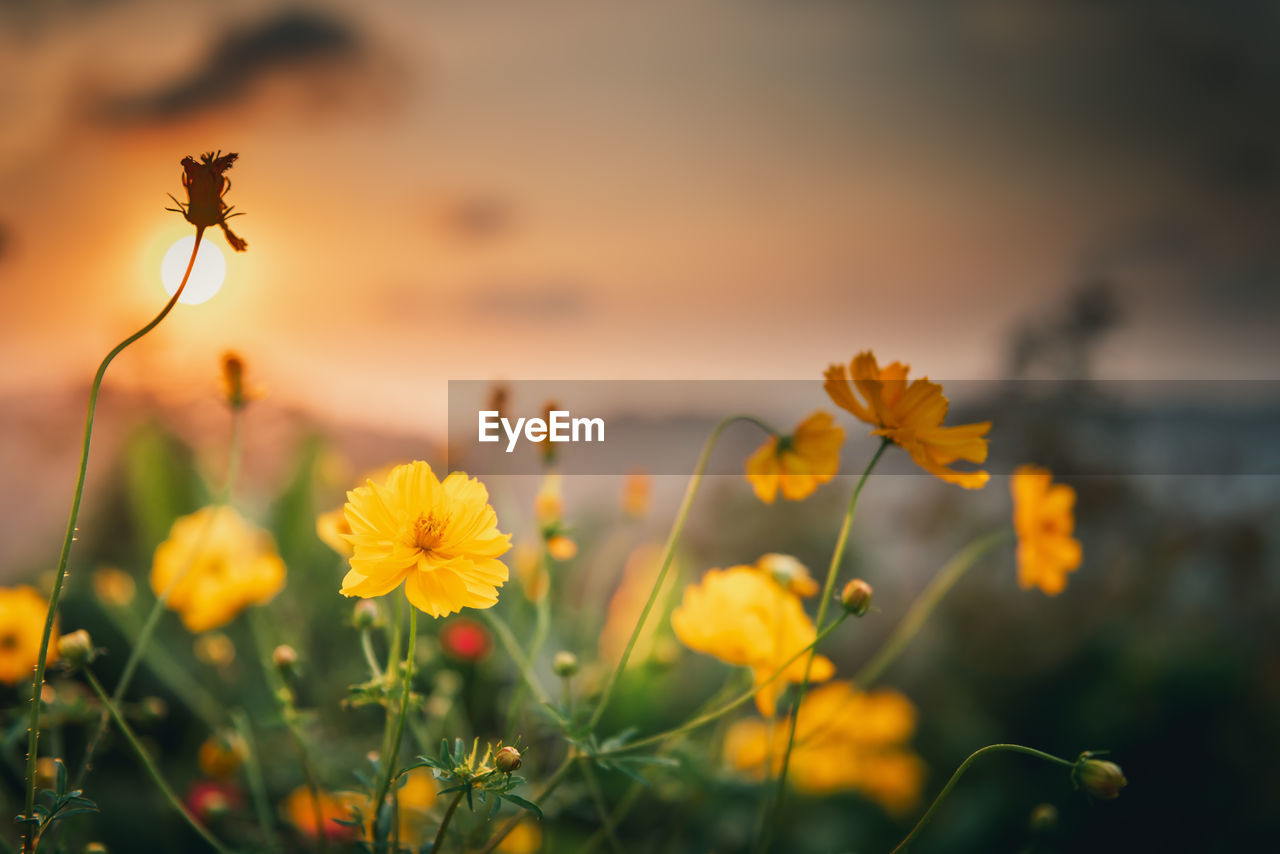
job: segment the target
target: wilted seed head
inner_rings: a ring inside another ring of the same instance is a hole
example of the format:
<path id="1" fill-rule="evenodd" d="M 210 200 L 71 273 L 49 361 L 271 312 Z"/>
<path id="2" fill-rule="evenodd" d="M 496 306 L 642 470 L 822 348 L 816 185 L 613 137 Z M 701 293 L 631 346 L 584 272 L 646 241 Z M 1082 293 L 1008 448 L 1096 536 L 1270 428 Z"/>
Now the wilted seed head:
<path id="1" fill-rule="evenodd" d="M 354 606 L 353 623 L 357 629 L 371 629 L 377 624 L 379 617 L 379 611 L 377 603 L 370 599 L 362 599 Z"/>
<path id="2" fill-rule="evenodd" d="M 841 596 L 841 603 L 845 611 L 857 617 L 863 617 L 870 608 L 873 596 L 873 588 L 866 582 L 860 579 L 854 579 L 844 587 Z"/>
<path id="3" fill-rule="evenodd" d="M 180 161 L 183 168 L 182 183 L 187 192 L 187 200 L 185 204 L 174 199 L 178 206 L 176 212 L 182 213 L 186 220 L 200 229 L 216 226 L 221 227 L 228 244 L 236 251 L 245 251 L 247 243 L 230 231 L 225 220 L 235 215 L 222 198 L 230 188 L 230 181 L 222 174 L 229 170 L 239 156 L 235 153 L 224 155 L 219 151 L 204 153 L 198 161 L 188 155 Z"/>
<path id="4" fill-rule="evenodd" d="M 298 662 L 298 654 L 294 648 L 287 644 L 281 644 L 274 649 L 272 655 L 272 661 L 274 666 L 282 672 L 286 673 L 291 672 Z"/>
<path id="5" fill-rule="evenodd" d="M 501 771 L 505 773 L 512 773 L 521 767 L 522 761 L 522 757 L 520 751 L 512 746 L 505 746 L 498 751 L 494 759 L 496 767 Z"/>
<path id="6" fill-rule="evenodd" d="M 557 676 L 568 678 L 577 674 L 579 670 L 579 661 L 577 656 L 571 651 L 561 651 L 557 652 L 553 660 L 553 670 Z"/>
<path id="7" fill-rule="evenodd" d="M 1072 778 L 1075 785 L 1093 797 L 1109 800 L 1117 798 L 1121 789 L 1127 785 L 1127 780 L 1121 768 L 1116 763 L 1091 758 L 1091 753 L 1086 751 L 1079 757 L 1072 770 Z"/>
<path id="8" fill-rule="evenodd" d="M 58 639 L 57 646 L 59 656 L 74 668 L 92 662 L 94 652 L 92 641 L 87 631 L 82 628 L 68 634 L 63 635 Z"/>

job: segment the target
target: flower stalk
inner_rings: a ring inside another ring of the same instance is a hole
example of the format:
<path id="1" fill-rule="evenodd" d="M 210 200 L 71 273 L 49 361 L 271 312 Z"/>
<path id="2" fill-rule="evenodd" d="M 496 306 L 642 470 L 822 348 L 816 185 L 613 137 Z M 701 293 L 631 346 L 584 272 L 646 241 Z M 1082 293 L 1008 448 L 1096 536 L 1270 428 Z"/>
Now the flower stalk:
<path id="1" fill-rule="evenodd" d="M 71 547 L 77 530 L 77 522 L 84 489 L 98 397 L 107 368 L 118 355 L 157 326 L 172 310 L 180 298 L 190 277 L 203 236 L 204 226 L 197 226 L 192 253 L 179 285 L 163 308 L 150 322 L 115 346 L 100 363 L 91 384 L 81 450 L 81 456 L 67 525 L 56 570 L 32 684 L 31 703 L 28 721 L 25 806 L 24 815 L 32 815 L 35 804 L 36 785 L 35 781 L 41 708 L 41 696 L 53 626 L 66 576 Z M 24 837 L 24 851 L 33 854 L 35 842 L 32 827 L 28 822 Z"/>

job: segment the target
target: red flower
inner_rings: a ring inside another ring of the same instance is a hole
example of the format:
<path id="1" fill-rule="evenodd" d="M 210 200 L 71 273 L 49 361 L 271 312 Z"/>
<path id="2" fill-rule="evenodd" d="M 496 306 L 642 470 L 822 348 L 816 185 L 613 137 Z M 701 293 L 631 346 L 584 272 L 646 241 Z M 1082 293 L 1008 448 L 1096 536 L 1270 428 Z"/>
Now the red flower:
<path id="1" fill-rule="evenodd" d="M 492 646 L 492 640 L 486 628 L 478 621 L 465 617 L 455 617 L 444 625 L 440 634 L 440 642 L 445 653 L 456 659 L 469 662 L 481 660 L 487 656 Z"/>
<path id="2" fill-rule="evenodd" d="M 238 788 L 228 782 L 212 781 L 201 781 L 193 784 L 189 789 L 185 800 L 188 808 L 195 817 L 202 822 L 207 823 L 211 820 L 243 806 L 243 798 Z"/>

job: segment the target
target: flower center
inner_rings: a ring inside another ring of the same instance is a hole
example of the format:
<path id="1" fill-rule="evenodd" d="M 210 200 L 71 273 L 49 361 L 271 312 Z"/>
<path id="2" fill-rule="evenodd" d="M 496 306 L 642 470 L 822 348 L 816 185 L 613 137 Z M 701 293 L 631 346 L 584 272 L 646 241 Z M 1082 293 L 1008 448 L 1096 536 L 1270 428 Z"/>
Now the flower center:
<path id="1" fill-rule="evenodd" d="M 424 515 L 419 515 L 414 522 L 412 532 L 413 541 L 416 546 L 424 551 L 430 551 L 439 546 L 442 541 L 447 519 L 437 517 L 434 512 Z"/>
<path id="2" fill-rule="evenodd" d="M 8 633 L 0 636 L 0 650 L 8 652 L 18 649 L 19 644 L 16 633 Z"/>

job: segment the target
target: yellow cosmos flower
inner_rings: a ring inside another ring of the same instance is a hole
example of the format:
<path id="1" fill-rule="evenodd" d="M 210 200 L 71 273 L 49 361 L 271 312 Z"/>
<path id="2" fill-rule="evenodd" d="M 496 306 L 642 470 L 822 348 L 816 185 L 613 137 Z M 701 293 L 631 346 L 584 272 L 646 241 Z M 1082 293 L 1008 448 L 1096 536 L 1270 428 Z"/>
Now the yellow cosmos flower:
<path id="1" fill-rule="evenodd" d="M 886 689 L 862 694 L 850 682 L 836 681 L 811 690 L 802 702 L 796 723 L 796 737 L 790 760 L 788 781 L 799 790 L 818 795 L 844 790 L 857 790 L 898 816 L 909 812 L 918 802 L 924 778 L 924 764 L 907 744 L 916 729 L 915 706 L 902 694 Z M 780 772 L 787 745 L 789 722 L 771 727 L 761 719 L 737 720 L 727 733 L 724 751 L 730 767 L 757 780 Z"/>
<path id="2" fill-rule="evenodd" d="M 542 849 L 542 833 L 536 822 L 529 819 L 525 819 L 515 826 L 495 849 L 502 854 L 535 854 Z"/>
<path id="3" fill-rule="evenodd" d="M 1047 595 L 1057 595 L 1065 588 L 1067 573 L 1075 571 L 1082 561 L 1081 544 L 1073 537 L 1075 492 L 1069 485 L 1052 483 L 1050 471 L 1039 467 L 1024 464 L 1016 469 L 1010 482 L 1014 505 L 1014 525 L 1018 540 L 1017 552 L 1018 582 L 1023 589 L 1038 587 Z"/>
<path id="4" fill-rule="evenodd" d="M 354 551 L 341 591 L 342 595 L 368 598 L 387 594 L 404 582 L 407 598 L 417 608 L 436 617 L 446 616 L 465 607 L 484 609 L 497 604 L 498 588 L 508 580 L 508 568 L 497 559 L 510 549 L 510 535 L 498 531 L 496 513 L 489 504 L 487 489 L 477 480 L 457 471 L 440 481 L 426 462 L 419 461 L 395 467 L 381 484 L 372 480 L 349 492 L 344 514 L 353 532 L 349 539 Z"/>
<path id="5" fill-rule="evenodd" d="M 832 365 L 826 370 L 824 387 L 834 403 L 875 428 L 871 434 L 888 439 L 903 448 L 921 468 L 945 481 L 970 489 L 981 488 L 990 478 L 986 471 L 960 472 L 948 466 L 959 460 L 980 464 L 987 458 L 987 434 L 992 426 L 989 421 L 949 427 L 942 426 L 950 404 L 939 385 L 924 378 L 907 382 L 908 366 L 895 362 L 881 369 L 869 350 L 856 355 L 847 369 L 844 365 Z"/>
<path id="6" fill-rule="evenodd" d="M 792 658 L 815 640 L 816 630 L 796 595 L 776 582 L 769 574 L 748 566 L 736 566 L 725 570 L 710 569 L 699 583 L 686 587 L 681 605 L 673 611 L 671 622 L 677 636 L 686 646 L 731 664 L 750 667 L 760 689 L 755 696 L 756 704 L 763 715 L 773 716 L 777 699 L 787 683 L 804 681 L 805 656 L 793 661 L 780 677 L 767 684 L 762 684 Z M 819 655 L 813 659 L 810 682 L 819 682 L 831 678 L 835 668 L 829 659 Z"/>
<path id="7" fill-rule="evenodd" d="M 318 515 L 316 521 L 316 532 L 321 541 L 343 557 L 350 558 L 355 552 L 347 538 L 353 533 L 346 519 L 345 512 L 341 507 Z"/>
<path id="8" fill-rule="evenodd" d="M 12 588 L 0 587 L 0 683 L 15 684 L 21 681 L 30 681 L 38 658 L 48 603 L 33 587 L 24 585 Z M 55 623 L 45 664 L 50 664 L 57 660 L 57 647 L 58 631 Z"/>
<path id="9" fill-rule="evenodd" d="M 818 411 L 809 416 L 788 436 L 772 436 L 747 459 L 746 476 L 758 498 L 766 503 L 772 503 L 780 487 L 784 498 L 790 500 L 802 500 L 814 492 L 820 484 L 830 481 L 837 472 L 839 461 L 839 449 L 845 438 L 843 429 L 835 425 L 833 417 L 829 413 Z"/>
<path id="10" fill-rule="evenodd" d="M 193 633 L 201 633 L 226 625 L 246 607 L 268 602 L 284 587 L 286 570 L 269 534 L 247 522 L 230 506 L 210 506 L 176 520 L 167 539 L 156 548 L 150 580 L 153 592 L 158 596 L 169 590 L 168 607 L 178 612 L 186 628 Z"/>

